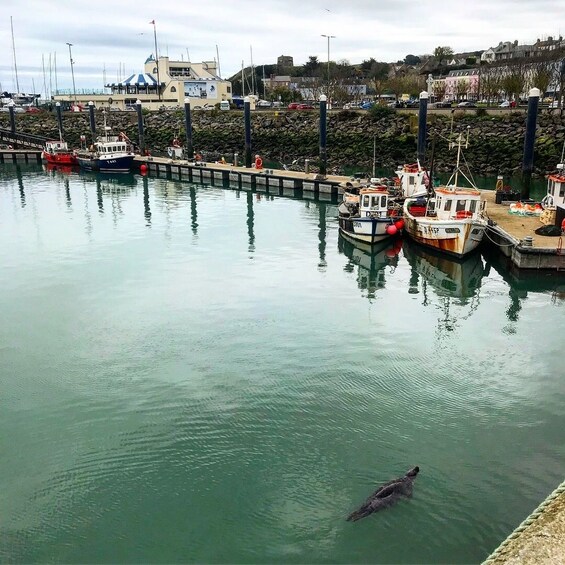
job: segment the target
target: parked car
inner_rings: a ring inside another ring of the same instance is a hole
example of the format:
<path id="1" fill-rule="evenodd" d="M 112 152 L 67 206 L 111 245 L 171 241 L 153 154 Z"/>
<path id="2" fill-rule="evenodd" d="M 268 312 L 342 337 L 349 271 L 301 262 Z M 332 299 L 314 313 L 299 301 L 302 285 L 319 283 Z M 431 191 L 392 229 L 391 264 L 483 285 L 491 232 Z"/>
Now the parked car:
<path id="1" fill-rule="evenodd" d="M 508 100 L 504 100 L 499 106 L 501 108 L 509 108 L 510 106 L 510 102 Z"/>
<path id="2" fill-rule="evenodd" d="M 436 108 L 451 108 L 452 104 L 451 101 L 438 101 L 436 104 Z"/>
<path id="3" fill-rule="evenodd" d="M 459 108 L 472 108 L 476 107 L 476 104 L 474 102 L 468 101 L 464 101 L 457 104 L 458 109 Z"/>
<path id="4" fill-rule="evenodd" d="M 40 109 L 38 107 L 34 106 L 29 106 L 25 109 L 26 113 L 39 113 L 40 111 Z"/>
<path id="5" fill-rule="evenodd" d="M 297 110 L 300 105 L 301 104 L 297 102 L 293 102 L 289 104 L 287 108 L 290 110 Z"/>
<path id="6" fill-rule="evenodd" d="M 310 104 L 303 103 L 298 105 L 297 109 L 302 110 L 313 110 L 314 108 L 314 106 Z"/>
<path id="7" fill-rule="evenodd" d="M 262 108 L 270 108 L 271 106 L 271 102 L 269 101 L 260 99 L 260 100 L 257 101 L 256 106 Z"/>

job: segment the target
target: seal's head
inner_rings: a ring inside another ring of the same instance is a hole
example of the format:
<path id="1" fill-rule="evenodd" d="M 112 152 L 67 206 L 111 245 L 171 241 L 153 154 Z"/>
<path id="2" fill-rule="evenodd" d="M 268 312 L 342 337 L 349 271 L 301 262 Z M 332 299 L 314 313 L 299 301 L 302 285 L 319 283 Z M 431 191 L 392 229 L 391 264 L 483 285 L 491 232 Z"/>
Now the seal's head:
<path id="1" fill-rule="evenodd" d="M 406 476 L 411 477 L 416 477 L 419 472 L 419 467 L 417 466 L 408 471 L 406 474 Z"/>

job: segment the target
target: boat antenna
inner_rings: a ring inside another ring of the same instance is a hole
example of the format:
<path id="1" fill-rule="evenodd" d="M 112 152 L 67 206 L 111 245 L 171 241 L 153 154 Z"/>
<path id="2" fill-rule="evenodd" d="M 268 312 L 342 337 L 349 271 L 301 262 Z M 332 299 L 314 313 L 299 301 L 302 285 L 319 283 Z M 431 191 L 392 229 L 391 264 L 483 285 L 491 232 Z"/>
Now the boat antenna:
<path id="1" fill-rule="evenodd" d="M 434 135 L 432 139 L 431 154 L 430 163 L 428 173 L 428 193 L 431 197 L 434 191 L 433 182 L 433 173 L 434 167 L 435 153 L 436 135 Z"/>
<path id="2" fill-rule="evenodd" d="M 565 157 L 565 142 L 564 140 L 562 151 L 560 162 L 562 165 L 565 161 L 564 162 Z"/>
<path id="3" fill-rule="evenodd" d="M 376 133 L 373 137 L 373 154 L 372 173 L 372 177 L 375 178 L 376 176 Z"/>
<path id="4" fill-rule="evenodd" d="M 250 52 L 251 72 L 251 89 L 252 95 L 255 95 L 255 80 L 254 82 L 255 74 L 253 62 L 253 55 L 252 46 L 250 46 Z"/>
<path id="5" fill-rule="evenodd" d="M 18 94 L 20 91 L 19 83 L 17 66 L 16 57 L 16 53 L 14 36 L 13 25 L 13 19 L 11 15 L 10 18 L 11 30 L 12 40 L 13 54 L 14 64 L 14 68 L 16 84 L 16 90 Z"/>

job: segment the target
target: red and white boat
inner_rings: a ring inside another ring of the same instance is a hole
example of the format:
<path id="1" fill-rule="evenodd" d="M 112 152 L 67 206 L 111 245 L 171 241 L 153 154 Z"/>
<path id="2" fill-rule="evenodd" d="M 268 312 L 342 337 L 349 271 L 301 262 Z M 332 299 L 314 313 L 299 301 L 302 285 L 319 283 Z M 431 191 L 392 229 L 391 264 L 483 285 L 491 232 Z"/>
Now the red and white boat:
<path id="1" fill-rule="evenodd" d="M 78 161 L 74 151 L 70 150 L 66 142 L 60 140 L 58 141 L 48 141 L 45 143 L 45 147 L 42 153 L 42 159 L 51 165 L 70 166 L 78 165 Z"/>
<path id="2" fill-rule="evenodd" d="M 457 143 L 458 150 L 456 169 L 446 184 L 437 188 L 429 187 L 430 191 L 427 195 L 416 194 L 403 202 L 404 230 L 412 239 L 421 244 L 452 255 L 461 258 L 477 248 L 481 242 L 487 225 L 487 219 L 485 213 L 485 202 L 481 200 L 481 194 L 472 179 L 471 175 L 467 176 L 460 168 L 461 149 L 464 142 L 460 134 Z M 460 176 L 464 177 L 470 186 L 461 186 L 458 181 Z"/>

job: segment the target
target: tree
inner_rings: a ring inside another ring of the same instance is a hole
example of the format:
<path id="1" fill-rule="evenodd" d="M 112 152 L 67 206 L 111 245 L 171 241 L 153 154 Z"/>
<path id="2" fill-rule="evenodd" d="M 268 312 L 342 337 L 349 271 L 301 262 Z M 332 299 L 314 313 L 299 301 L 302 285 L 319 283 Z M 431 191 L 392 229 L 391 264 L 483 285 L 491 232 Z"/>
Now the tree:
<path id="1" fill-rule="evenodd" d="M 532 64 L 531 85 L 540 89 L 542 99 L 543 98 L 548 89 L 549 84 L 550 84 L 554 74 L 554 69 L 556 65 L 555 61 L 544 60 L 536 61 Z"/>
<path id="2" fill-rule="evenodd" d="M 436 101 L 441 101 L 444 99 L 446 91 L 446 85 L 444 80 L 439 80 L 434 82 L 433 87 L 433 91 L 434 97 Z"/>
<path id="3" fill-rule="evenodd" d="M 458 80 L 455 86 L 455 92 L 458 101 L 462 99 L 464 97 L 468 97 L 469 91 L 469 80 L 465 79 L 461 80 Z"/>
<path id="4" fill-rule="evenodd" d="M 308 61 L 304 64 L 303 69 L 303 76 L 314 76 L 319 69 L 321 64 L 318 60 L 318 56 L 309 56 Z"/>
<path id="5" fill-rule="evenodd" d="M 444 60 L 453 55 L 453 53 L 454 53 L 452 48 L 448 46 L 439 46 L 435 48 L 434 53 L 434 57 L 437 59 L 440 66 Z"/>
<path id="6" fill-rule="evenodd" d="M 420 57 L 410 54 L 409 54 L 405 57 L 404 62 L 405 64 L 413 66 L 417 65 L 421 63 Z"/>

